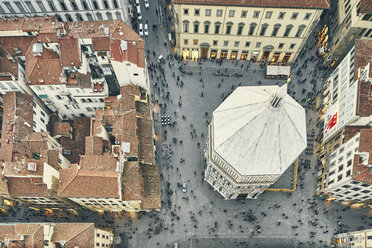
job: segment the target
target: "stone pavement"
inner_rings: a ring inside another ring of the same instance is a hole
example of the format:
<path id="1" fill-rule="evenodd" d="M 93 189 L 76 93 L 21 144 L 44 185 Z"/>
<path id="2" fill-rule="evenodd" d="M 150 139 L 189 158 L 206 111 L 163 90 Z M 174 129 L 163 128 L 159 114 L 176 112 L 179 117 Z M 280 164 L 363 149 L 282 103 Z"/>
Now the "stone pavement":
<path id="1" fill-rule="evenodd" d="M 340 230 L 355 230 L 359 227 L 369 227 L 361 218 L 369 213 L 364 209 L 347 209 L 336 203 L 326 202 L 314 196 L 316 181 L 316 159 L 313 155 L 314 138 L 311 133 L 316 131 L 316 113 L 307 99 L 319 91 L 328 72 L 319 69 L 314 47 L 298 59 L 289 88 L 291 95 L 307 109 L 308 147 L 300 157 L 297 189 L 294 193 L 266 192 L 256 200 L 226 201 L 203 180 L 203 174 L 205 167 L 203 154 L 208 123 L 215 108 L 238 86 L 284 84 L 284 80 L 265 79 L 265 68 L 253 63 L 224 61 L 221 65 L 208 61 L 197 62 L 189 61 L 186 65 L 173 59 L 167 59 L 161 67 L 157 64 L 156 57 L 162 53 L 167 58 L 168 52 L 161 42 L 147 42 L 150 51 L 148 63 L 154 66 L 150 76 L 154 103 L 155 129 L 157 136 L 156 145 L 157 149 L 156 156 L 160 169 L 163 207 L 159 213 L 139 213 L 139 219 L 127 224 L 121 218 L 116 221 L 116 231 L 128 240 L 128 247 L 170 247 L 177 241 L 181 247 L 274 247 L 329 247 L 332 234 Z M 293 167 L 290 167 L 272 187 L 278 188 L 291 186 Z M 241 78 L 213 76 L 218 70 L 233 74 L 238 73 L 244 74 Z M 161 125 L 161 116 L 169 116 L 171 125 Z M 188 186 L 187 193 L 182 193 L 180 185 L 184 181 Z M 185 73 L 180 73 L 179 65 Z M 342 225 L 336 223 L 340 220 Z"/>

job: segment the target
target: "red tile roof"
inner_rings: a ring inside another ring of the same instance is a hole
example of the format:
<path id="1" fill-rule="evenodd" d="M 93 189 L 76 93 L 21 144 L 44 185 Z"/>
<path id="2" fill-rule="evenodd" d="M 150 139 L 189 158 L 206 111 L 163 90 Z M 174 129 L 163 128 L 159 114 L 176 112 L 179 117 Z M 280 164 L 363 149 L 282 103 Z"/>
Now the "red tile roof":
<path id="1" fill-rule="evenodd" d="M 15 160 L 15 158 L 22 158 L 26 156 L 31 157 L 31 153 L 27 151 L 20 141 L 21 140 L 32 132 L 33 112 L 32 100 L 32 96 L 30 95 L 23 94 L 19 92 L 9 92 L 3 96 L 3 109 L 2 132 L 1 139 L 0 160 L 5 161 L 11 162 Z"/>
<path id="2" fill-rule="evenodd" d="M 64 39 L 59 40 L 61 56 L 61 65 L 64 66 L 80 66 L 81 64 L 80 57 L 79 44 L 77 39 L 71 36 Z"/>
<path id="3" fill-rule="evenodd" d="M 102 155 L 87 155 L 81 156 L 80 163 L 80 168 L 84 170 L 105 171 L 116 171 L 118 159 L 112 155 L 107 153 L 106 153 Z"/>
<path id="4" fill-rule="evenodd" d="M 84 155 L 85 153 L 85 141 L 86 137 L 90 135 L 90 118 L 84 117 L 76 117 L 73 122 L 72 124 L 73 130 L 73 139 L 66 137 L 60 137 L 58 140 L 64 150 L 68 150 L 72 151 L 70 155 L 64 154 L 65 157 L 72 163 L 79 163 L 80 159 L 80 155 Z"/>
<path id="5" fill-rule="evenodd" d="M 10 224 L 4 225 L 0 225 L 0 240 L 2 243 L 5 241 L 10 243 L 7 247 L 19 247 L 26 248 L 31 247 L 35 248 L 44 247 L 44 228 L 42 224 L 14 224 L 8 225 Z"/>
<path id="6" fill-rule="evenodd" d="M 95 238 L 95 229 L 93 223 L 55 223 L 52 236 L 51 238 L 51 242 L 55 242 L 60 243 L 61 241 L 65 241 L 65 248 L 72 247 L 93 247 L 95 246 L 94 242 Z"/>
<path id="7" fill-rule="evenodd" d="M 362 182 L 369 184 L 372 184 L 372 169 L 367 167 L 366 165 L 368 164 L 372 164 L 372 128 L 368 129 L 364 129 L 360 131 L 359 150 L 360 153 L 367 153 L 368 155 L 368 161 L 363 161 L 363 165 L 360 159 L 360 155 L 355 155 L 354 158 L 353 175 L 353 179 Z"/>
<path id="8" fill-rule="evenodd" d="M 127 201 L 142 200 L 143 190 L 143 180 L 140 169 L 139 163 L 136 161 L 127 161 L 124 166 L 124 170 L 122 179 L 123 195 L 122 193 L 123 199 L 123 201 Z"/>
<path id="9" fill-rule="evenodd" d="M 261 7 L 277 7 L 300 8 L 313 8 L 326 9 L 330 8 L 328 0 L 173 0 L 173 4 L 189 4 L 212 5 L 219 5 L 240 6 Z"/>
<path id="10" fill-rule="evenodd" d="M 370 0 L 360 0 L 360 5 L 361 13 L 367 13 L 372 14 L 372 1 Z"/>
<path id="11" fill-rule="evenodd" d="M 93 51 L 109 51 L 110 49 L 110 37 L 93 37 L 92 39 L 92 43 Z"/>
<path id="12" fill-rule="evenodd" d="M 143 177 L 144 191 L 144 195 L 142 201 L 142 208 L 145 209 L 160 209 L 161 207 L 161 200 L 160 185 L 159 170 L 157 165 L 142 165 L 141 168 L 142 173 Z"/>
<path id="13" fill-rule="evenodd" d="M 119 173 L 114 171 L 101 171 L 87 170 L 79 169 L 77 165 L 73 164 L 71 168 L 65 169 L 60 170 L 60 183 L 57 194 L 59 197 L 78 198 L 82 197 L 85 198 L 117 198 L 120 196 L 119 187 Z"/>
<path id="14" fill-rule="evenodd" d="M 47 188 L 46 184 L 42 184 L 42 179 L 41 177 L 37 178 L 17 177 L 10 177 L 6 179 L 8 184 L 9 195 L 13 197 L 52 197 L 52 190 Z"/>
<path id="15" fill-rule="evenodd" d="M 53 125 L 53 136 L 60 135 L 66 137 L 70 137 L 71 135 L 70 131 L 71 133 L 72 128 L 69 122 L 54 122 Z"/>
<path id="16" fill-rule="evenodd" d="M 369 77 L 372 78 L 372 41 L 371 39 L 361 38 L 359 38 L 355 40 L 355 67 L 354 80 L 358 80 L 358 74 L 357 72 L 359 68 L 363 68 L 369 63 L 371 63 L 371 65 L 369 69 Z"/>

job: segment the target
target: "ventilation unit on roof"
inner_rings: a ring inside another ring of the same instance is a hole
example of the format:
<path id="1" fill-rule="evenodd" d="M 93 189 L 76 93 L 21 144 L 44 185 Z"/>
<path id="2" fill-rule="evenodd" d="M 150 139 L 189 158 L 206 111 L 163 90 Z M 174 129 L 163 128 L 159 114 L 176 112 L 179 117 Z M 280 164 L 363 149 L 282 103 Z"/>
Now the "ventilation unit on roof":
<path id="1" fill-rule="evenodd" d="M 28 163 L 27 169 L 30 171 L 36 171 L 37 169 L 37 164 L 33 162 L 29 162 L 31 163 Z"/>
<path id="2" fill-rule="evenodd" d="M 15 46 L 14 50 L 16 54 L 20 54 L 21 52 L 20 48 L 16 47 Z"/>
<path id="3" fill-rule="evenodd" d="M 16 16 L 12 16 L 12 21 L 16 22 L 17 20 L 18 22 L 18 18 Z"/>
<path id="4" fill-rule="evenodd" d="M 121 40 L 121 45 L 120 43 L 121 48 L 123 51 L 127 50 L 127 41 L 123 40 Z"/>
<path id="5" fill-rule="evenodd" d="M 93 33 L 93 27 L 88 27 L 86 30 L 88 34 L 91 33 Z"/>
<path id="6" fill-rule="evenodd" d="M 43 45 L 40 43 L 37 43 L 33 44 L 32 50 L 32 54 L 35 56 L 41 56 L 41 55 L 43 51 Z"/>
<path id="7" fill-rule="evenodd" d="M 111 33 L 109 33 L 109 28 L 108 27 L 104 27 L 103 30 L 104 35 L 107 36 Z"/>

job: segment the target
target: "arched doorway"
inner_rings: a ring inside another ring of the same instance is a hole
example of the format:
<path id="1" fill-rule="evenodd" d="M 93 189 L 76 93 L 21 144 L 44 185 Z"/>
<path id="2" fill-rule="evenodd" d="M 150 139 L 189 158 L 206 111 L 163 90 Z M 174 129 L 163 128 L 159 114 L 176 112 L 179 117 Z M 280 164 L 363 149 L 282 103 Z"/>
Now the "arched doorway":
<path id="1" fill-rule="evenodd" d="M 206 42 L 204 42 L 200 44 L 201 52 L 201 57 L 202 59 L 206 59 L 208 57 L 208 53 L 210 46 L 210 44 Z"/>
<path id="2" fill-rule="evenodd" d="M 264 47 L 263 50 L 264 50 L 263 52 L 263 56 L 262 54 L 261 60 L 264 61 L 268 60 L 269 56 L 271 52 L 274 48 L 274 46 L 270 45 L 268 45 Z"/>

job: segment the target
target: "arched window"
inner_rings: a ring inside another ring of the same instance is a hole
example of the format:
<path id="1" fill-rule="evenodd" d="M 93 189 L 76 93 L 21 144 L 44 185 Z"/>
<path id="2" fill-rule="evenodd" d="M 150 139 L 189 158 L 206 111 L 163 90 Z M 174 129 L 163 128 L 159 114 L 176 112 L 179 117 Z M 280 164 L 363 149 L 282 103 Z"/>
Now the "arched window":
<path id="1" fill-rule="evenodd" d="M 242 35 L 242 34 L 244 27 L 245 23 L 241 22 L 238 24 L 237 36 L 238 35 Z"/>
<path id="2" fill-rule="evenodd" d="M 257 23 L 251 23 L 250 26 L 248 35 L 251 36 L 254 34 L 255 29 L 257 25 Z"/>
<path id="3" fill-rule="evenodd" d="M 301 36 L 303 32 L 306 27 L 306 25 L 300 25 L 298 28 L 297 32 L 295 36 L 296 37 L 301 37 Z"/>
<path id="4" fill-rule="evenodd" d="M 108 20 L 113 20 L 112 14 L 109 12 L 107 12 L 106 15 Z"/>
<path id="5" fill-rule="evenodd" d="M 58 15 L 55 15 L 56 20 L 59 22 L 63 22 L 63 21 L 60 15 L 56 14 Z"/>
<path id="6" fill-rule="evenodd" d="M 83 21 L 83 19 L 81 15 L 82 14 L 77 13 L 79 14 L 76 14 L 76 19 L 79 21 Z"/>
<path id="7" fill-rule="evenodd" d="M 283 36 L 286 37 L 288 37 L 293 27 L 293 25 L 291 24 L 289 25 L 287 25 L 286 29 Z"/>
<path id="8" fill-rule="evenodd" d="M 94 20 L 91 14 L 89 13 L 86 14 L 88 20 L 91 21 L 93 21 Z"/>
<path id="9" fill-rule="evenodd" d="M 266 23 L 264 24 L 262 24 L 260 34 L 260 36 L 264 36 L 269 25 Z"/>
<path id="10" fill-rule="evenodd" d="M 117 20 L 121 20 L 122 19 L 121 14 L 120 12 L 115 12 L 115 13 Z"/>
<path id="11" fill-rule="evenodd" d="M 101 13 L 96 13 L 97 19 L 99 20 L 103 20 L 102 15 Z"/>
<path id="12" fill-rule="evenodd" d="M 65 16 L 67 21 L 70 22 L 74 21 L 73 20 L 70 14 L 66 14 Z"/>
<path id="13" fill-rule="evenodd" d="M 275 24 L 273 29 L 272 36 L 275 37 L 276 37 L 279 30 L 281 26 L 281 24 Z"/>

